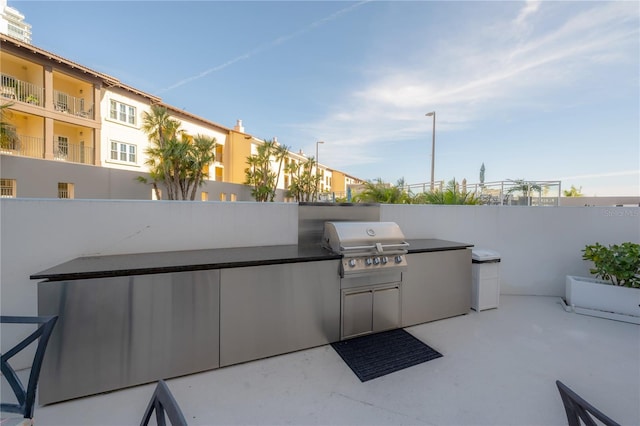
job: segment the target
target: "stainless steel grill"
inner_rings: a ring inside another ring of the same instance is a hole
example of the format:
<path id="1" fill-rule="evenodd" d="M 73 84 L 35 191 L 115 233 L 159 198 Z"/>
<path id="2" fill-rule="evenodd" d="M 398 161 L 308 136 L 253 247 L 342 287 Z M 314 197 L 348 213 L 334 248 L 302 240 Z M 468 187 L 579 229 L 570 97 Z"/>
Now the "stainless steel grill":
<path id="1" fill-rule="evenodd" d="M 343 256 L 340 274 L 343 278 L 346 275 L 375 273 L 385 271 L 401 270 L 407 267 L 406 256 L 409 245 L 405 240 L 404 234 L 396 223 L 392 222 L 325 222 L 322 245 L 330 250 Z"/>
<path id="2" fill-rule="evenodd" d="M 341 309 L 341 321 L 340 338 L 345 339 L 400 327 L 402 316 L 402 273 L 407 267 L 407 254 L 409 246 L 399 226 L 393 222 L 325 222 L 322 245 L 330 250 L 343 256 L 340 269 Z"/>

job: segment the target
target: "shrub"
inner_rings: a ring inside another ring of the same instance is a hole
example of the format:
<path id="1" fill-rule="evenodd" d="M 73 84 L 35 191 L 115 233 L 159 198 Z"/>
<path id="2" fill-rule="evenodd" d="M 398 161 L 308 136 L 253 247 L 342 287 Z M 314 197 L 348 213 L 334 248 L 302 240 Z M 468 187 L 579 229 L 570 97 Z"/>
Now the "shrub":
<path id="1" fill-rule="evenodd" d="M 619 245 L 616 244 L 606 247 L 598 243 L 591 245 L 586 245 L 583 251 L 583 260 L 588 260 L 593 262 L 595 267 L 590 269 L 590 273 L 603 280 L 610 281 L 613 285 L 640 288 L 640 244 L 625 242 Z"/>

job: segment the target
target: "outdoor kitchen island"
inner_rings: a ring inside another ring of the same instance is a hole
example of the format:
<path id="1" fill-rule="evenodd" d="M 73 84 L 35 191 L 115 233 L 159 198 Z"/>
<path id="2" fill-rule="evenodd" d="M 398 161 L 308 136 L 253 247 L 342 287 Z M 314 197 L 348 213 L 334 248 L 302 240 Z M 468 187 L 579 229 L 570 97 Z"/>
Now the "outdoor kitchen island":
<path id="1" fill-rule="evenodd" d="M 39 403 L 46 404 L 212 369 L 335 342 L 340 339 L 340 256 L 317 245 L 287 245 L 84 257 L 78 258 L 33 275 L 30 279 L 44 279 L 38 286 L 38 314 L 60 316 L 46 353 L 39 384 Z M 465 313 L 470 309 L 471 275 L 471 245 L 441 240 L 409 240 L 407 279 L 403 282 L 402 327 Z M 424 271 L 426 262 L 437 272 Z M 457 296 L 457 302 L 441 299 Z M 422 311 L 432 309 L 434 313 L 422 315 Z M 447 291 L 446 286 L 454 286 L 455 290 Z"/>

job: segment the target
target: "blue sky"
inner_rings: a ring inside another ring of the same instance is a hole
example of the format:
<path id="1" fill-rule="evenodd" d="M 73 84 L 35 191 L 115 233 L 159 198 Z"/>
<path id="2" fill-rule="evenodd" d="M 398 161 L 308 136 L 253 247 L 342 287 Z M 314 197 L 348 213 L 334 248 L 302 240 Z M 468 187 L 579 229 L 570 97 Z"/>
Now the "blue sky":
<path id="1" fill-rule="evenodd" d="M 230 128 L 241 118 L 248 133 L 267 140 L 275 136 L 292 150 L 315 156 L 316 141 L 326 141 L 319 148 L 320 163 L 366 180 L 379 178 L 392 183 L 403 177 L 407 183 L 422 183 L 430 179 L 432 119 L 424 114 L 436 110 L 435 179 L 479 181 L 480 164 L 486 164 L 485 182 L 513 179 L 561 180 L 564 190 L 575 184 L 586 195 L 640 195 L 640 2 L 509 1 L 319 2 L 125 1 L 9 1 L 33 27 L 33 44 L 118 79 L 141 90 L 161 97 L 165 102 Z"/>

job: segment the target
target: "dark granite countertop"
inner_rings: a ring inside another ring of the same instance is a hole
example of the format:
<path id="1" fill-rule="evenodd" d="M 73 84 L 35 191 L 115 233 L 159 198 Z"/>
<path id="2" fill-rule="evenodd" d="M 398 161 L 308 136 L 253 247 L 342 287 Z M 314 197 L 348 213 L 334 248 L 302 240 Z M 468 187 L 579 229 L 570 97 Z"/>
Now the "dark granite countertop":
<path id="1" fill-rule="evenodd" d="M 317 244 L 307 246 L 285 245 L 179 251 L 132 254 L 80 257 L 29 276 L 33 279 L 44 279 L 48 281 L 61 281 L 122 276 L 153 274 L 244 267 L 341 259 L 341 256 L 333 253 Z M 435 251 L 463 249 L 473 245 L 435 239 L 409 240 L 409 253 L 417 253 Z"/>
<path id="2" fill-rule="evenodd" d="M 151 274 L 217 269 L 278 264 L 341 259 L 340 255 L 335 254 L 319 246 L 278 245 L 276 246 L 267 246 L 179 251 L 132 254 L 80 257 L 30 276 L 31 279 L 44 279 L 54 281 Z"/>
<path id="3" fill-rule="evenodd" d="M 419 253 L 437 251 L 455 250 L 469 248 L 473 247 L 473 244 L 463 243 L 437 239 L 410 239 L 406 241 L 409 243 L 409 253 Z"/>

